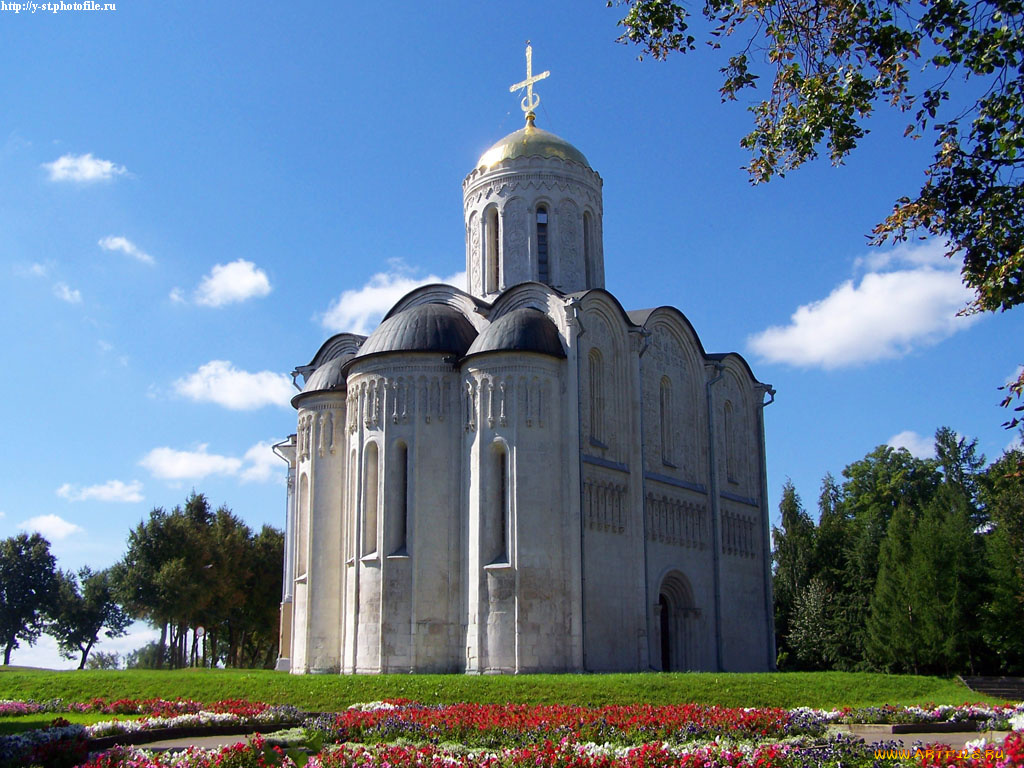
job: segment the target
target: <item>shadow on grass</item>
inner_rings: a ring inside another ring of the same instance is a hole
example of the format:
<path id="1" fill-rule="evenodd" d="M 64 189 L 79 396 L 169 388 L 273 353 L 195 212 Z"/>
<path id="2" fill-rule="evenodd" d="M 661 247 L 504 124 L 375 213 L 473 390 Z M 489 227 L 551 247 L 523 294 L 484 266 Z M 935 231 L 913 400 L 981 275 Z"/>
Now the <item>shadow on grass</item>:
<path id="1" fill-rule="evenodd" d="M 0 721 L 0 735 L 8 735 L 20 732 L 44 728 L 50 724 L 58 715 L 48 713 L 46 714 L 30 715 L 6 718 Z"/>

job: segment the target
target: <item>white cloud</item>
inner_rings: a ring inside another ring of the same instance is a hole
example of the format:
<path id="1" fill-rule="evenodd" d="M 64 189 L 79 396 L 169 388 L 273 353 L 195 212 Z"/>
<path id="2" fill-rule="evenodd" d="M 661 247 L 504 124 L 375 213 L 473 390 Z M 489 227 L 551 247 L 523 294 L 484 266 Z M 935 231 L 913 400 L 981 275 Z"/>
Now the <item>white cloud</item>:
<path id="1" fill-rule="evenodd" d="M 243 458 L 247 465 L 240 475 L 243 482 L 266 482 L 276 478 L 282 477 L 286 464 L 272 451 L 272 446 L 276 441 L 261 441 L 247 450 Z"/>
<path id="2" fill-rule="evenodd" d="M 0 510 L 0 519 L 3 519 L 5 516 L 6 518 L 6 512 Z"/>
<path id="3" fill-rule="evenodd" d="M 175 381 L 173 386 L 176 393 L 199 402 L 212 402 L 233 410 L 253 410 L 268 405 L 289 406 L 290 398 L 296 393 L 290 377 L 284 374 L 267 371 L 252 373 L 235 368 L 230 361 L 214 360 L 200 366 L 196 372 Z"/>
<path id="4" fill-rule="evenodd" d="M 911 430 L 905 430 L 889 438 L 886 443 L 894 449 L 904 448 L 909 451 L 912 455 L 920 459 L 934 458 L 935 454 L 934 445 L 934 441 L 933 437 L 923 436 Z"/>
<path id="5" fill-rule="evenodd" d="M 107 236 L 98 241 L 98 245 L 105 250 L 110 251 L 119 251 L 143 263 L 150 265 L 155 264 L 155 260 L 149 254 L 144 252 L 133 243 L 126 238 L 121 236 Z"/>
<path id="6" fill-rule="evenodd" d="M 105 502 L 117 502 L 134 503 L 143 501 L 142 491 L 142 484 L 136 480 L 127 484 L 118 480 L 111 480 L 105 483 L 81 488 L 75 485 L 65 483 L 56 491 L 57 495 L 70 501 L 82 501 L 93 500 Z"/>
<path id="7" fill-rule="evenodd" d="M 210 274 L 204 277 L 195 293 L 195 300 L 197 304 L 214 307 L 243 301 L 250 298 L 267 296 L 270 292 L 271 287 L 267 274 L 252 263 L 242 259 L 226 264 L 218 264 L 213 267 Z"/>
<path id="8" fill-rule="evenodd" d="M 79 290 L 70 288 L 65 282 L 58 282 L 53 287 L 54 296 L 68 303 L 75 304 L 82 302 L 81 294 Z"/>
<path id="9" fill-rule="evenodd" d="M 366 284 L 359 289 L 343 291 L 321 317 L 322 327 L 333 332 L 346 331 L 364 335 L 369 333 L 384 314 L 405 294 L 418 287 L 429 284 L 445 283 L 464 288 L 466 284 L 466 275 L 464 271 L 444 278 L 432 275 L 422 278 L 412 277 L 406 267 L 400 262 L 394 262 L 390 271 L 374 274 Z"/>
<path id="10" fill-rule="evenodd" d="M 167 447 L 159 447 L 151 450 L 139 463 L 156 477 L 169 480 L 201 479 L 210 475 L 236 475 L 243 464 L 240 459 L 207 452 L 207 444 L 200 444 L 195 451 L 180 451 Z"/>
<path id="11" fill-rule="evenodd" d="M 977 321 L 978 316 L 961 317 L 956 314 L 973 297 L 955 269 L 937 269 L 928 264 L 935 259 L 935 247 L 924 246 L 888 254 L 875 264 L 920 264 L 914 268 L 883 272 L 867 272 L 857 284 L 851 279 L 842 283 L 825 298 L 799 307 L 793 314 L 789 325 L 770 327 L 748 338 L 748 347 L 766 361 L 786 363 L 795 366 L 831 369 L 903 356 L 917 347 L 935 344 Z"/>
<path id="12" fill-rule="evenodd" d="M 43 277 L 47 276 L 50 270 L 51 264 L 37 263 L 32 263 L 28 266 L 20 265 L 15 265 L 14 270 L 15 274 L 22 277 Z"/>
<path id="13" fill-rule="evenodd" d="M 1020 377 L 1024 371 L 1024 365 L 1020 365 L 1005 379 L 1005 384 L 1008 385 L 1015 383 Z"/>
<path id="14" fill-rule="evenodd" d="M 184 303 L 187 302 L 181 289 L 175 286 L 170 292 L 169 297 L 172 303 Z"/>
<path id="15" fill-rule="evenodd" d="M 46 538 L 52 540 L 59 540 L 64 539 L 72 535 L 85 532 L 81 527 L 53 514 L 35 516 L 18 524 L 18 528 L 28 531 L 37 531 Z"/>
<path id="16" fill-rule="evenodd" d="M 273 442 L 261 441 L 247 449 L 242 458 L 207 453 L 207 444 L 200 445 L 193 451 L 180 451 L 166 447 L 152 449 L 139 463 L 159 478 L 169 480 L 201 479 L 210 475 L 235 476 L 243 482 L 266 482 L 280 477 L 285 465 L 271 450 Z"/>
<path id="17" fill-rule="evenodd" d="M 946 250 L 939 241 L 928 241 L 920 244 L 908 243 L 902 243 L 888 250 L 874 250 L 863 256 L 856 258 L 854 262 L 854 268 L 875 272 L 897 265 L 916 267 L 929 266 L 939 268 L 948 268 L 955 266 L 945 254 Z"/>
<path id="18" fill-rule="evenodd" d="M 115 176 L 127 173 L 126 168 L 109 161 L 93 157 L 92 153 L 76 156 L 69 153 L 62 156 L 55 161 L 43 165 L 49 172 L 50 181 L 62 181 L 91 182 L 111 179 Z"/>

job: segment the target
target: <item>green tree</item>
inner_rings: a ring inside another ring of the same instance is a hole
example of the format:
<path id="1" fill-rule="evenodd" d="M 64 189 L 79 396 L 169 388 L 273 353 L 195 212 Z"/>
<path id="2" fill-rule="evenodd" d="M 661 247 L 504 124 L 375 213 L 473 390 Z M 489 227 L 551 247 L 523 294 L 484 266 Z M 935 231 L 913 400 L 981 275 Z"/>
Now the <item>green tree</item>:
<path id="1" fill-rule="evenodd" d="M 912 536 L 911 568 L 919 615 L 918 650 L 923 672 L 945 674 L 968 672 L 975 673 L 981 656 L 981 621 L 982 605 L 988 593 L 985 569 L 984 543 L 977 531 L 969 501 L 945 485 L 923 511 L 918 525 Z"/>
<path id="2" fill-rule="evenodd" d="M 125 658 L 125 669 L 160 669 L 169 665 L 168 650 L 164 644 L 154 641 L 128 653 Z"/>
<path id="3" fill-rule="evenodd" d="M 776 641 L 780 659 L 785 660 L 788 656 L 786 643 L 796 599 L 807 585 L 814 574 L 815 536 L 816 531 L 813 521 L 803 508 L 800 498 L 791 481 L 787 478 L 780 502 L 781 527 L 773 527 L 774 561 L 773 585 Z"/>
<path id="4" fill-rule="evenodd" d="M 47 625 L 47 632 L 57 640 L 60 653 L 64 658 L 71 658 L 80 653 L 79 669 L 84 669 L 89 655 L 102 632 L 108 638 L 120 637 L 125 635 L 132 620 L 113 597 L 109 571 L 94 572 L 87 566 L 79 571 L 77 579 L 73 574 L 57 572 L 58 585 L 51 618 Z"/>
<path id="5" fill-rule="evenodd" d="M 831 593 L 836 594 L 842 592 L 845 588 L 846 561 L 852 532 L 849 518 L 842 500 L 842 490 L 831 473 L 827 473 L 823 479 L 819 496 L 819 519 L 815 543 L 815 559 L 818 575 L 826 589 Z"/>
<path id="6" fill-rule="evenodd" d="M 847 465 L 842 474 L 846 479 L 842 488 L 843 509 L 849 517 L 850 532 L 847 540 L 844 580 L 844 610 L 851 647 L 847 661 L 856 663 L 865 658 L 871 602 L 878 576 L 880 550 L 892 517 L 899 508 L 918 509 L 933 497 L 939 485 L 940 477 L 934 461 L 918 459 L 905 450 L 882 444 L 862 459 Z"/>
<path id="7" fill-rule="evenodd" d="M 911 565 L 913 549 L 912 542 L 915 526 L 914 516 L 906 505 L 901 505 L 892 516 L 880 549 L 879 570 L 870 605 L 866 638 L 866 657 L 871 665 L 884 671 L 909 671 L 917 673 L 919 666 L 919 624 L 921 620 Z"/>
<path id="8" fill-rule="evenodd" d="M 1024 674 L 1024 477 L 1017 471 L 1024 461 L 1024 449 L 1009 450 L 988 468 L 980 480 L 980 497 L 991 520 L 992 530 L 986 538 L 986 553 L 990 582 L 990 597 L 986 604 L 983 625 L 985 641 L 993 656 L 993 672 L 1004 674 Z"/>
<path id="9" fill-rule="evenodd" d="M 704 0 L 702 15 L 713 25 L 708 41 L 716 49 L 729 39 L 738 41 L 723 68 L 722 100 L 735 100 L 747 89 L 755 89 L 762 76 L 771 81 L 765 99 L 751 106 L 754 128 L 739 143 L 752 154 L 748 170 L 752 183 L 766 182 L 818 157 L 824 148 L 833 164 L 840 165 L 869 130 L 865 124 L 879 106 L 887 106 L 910 115 L 905 135 L 914 140 L 931 131 L 935 152 L 916 195 L 897 199 L 893 211 L 874 229 L 874 241 L 902 240 L 921 232 L 945 241 L 948 256 L 962 260 L 962 277 L 975 294 L 968 311 L 1001 311 L 1024 302 L 1024 176 L 1024 15 L 1018 0 L 923 0 L 915 6 L 894 0 L 777 0 L 751 4 L 735 0 Z M 673 0 L 615 0 L 627 8 L 620 40 L 636 44 L 657 60 L 695 48 L 687 8 Z M 1004 405 L 1024 391 L 1023 370 Z"/>
<path id="10" fill-rule="evenodd" d="M 977 439 L 969 440 L 958 436 L 950 427 L 940 427 L 935 433 L 935 448 L 937 460 L 943 478 L 942 482 L 972 506 L 971 515 L 977 526 L 982 525 L 988 520 L 981 505 L 980 492 L 980 477 L 985 465 L 985 456 L 977 452 Z"/>
<path id="11" fill-rule="evenodd" d="M 797 662 L 795 666 L 806 669 L 829 669 L 842 664 L 838 655 L 842 647 L 834 630 L 835 599 L 819 578 L 814 577 L 796 597 L 787 646 Z"/>
<path id="12" fill-rule="evenodd" d="M 95 670 L 118 670 L 121 666 L 121 658 L 119 654 L 115 652 L 94 651 L 89 656 L 85 666 L 86 669 Z"/>
<path id="13" fill-rule="evenodd" d="M 38 533 L 17 535 L 0 542 L 0 644 L 4 649 L 4 665 L 9 665 L 11 652 L 20 646 L 20 640 L 32 645 L 41 633 L 44 626 L 46 612 L 51 609 L 56 587 L 55 560 L 49 550 L 49 542 Z"/>
<path id="14" fill-rule="evenodd" d="M 184 505 L 167 512 L 158 507 L 130 533 L 127 554 L 115 568 L 117 591 L 128 611 L 162 629 L 157 653 L 147 653 L 134 663 L 163 664 L 166 659 L 171 666 L 226 664 L 230 666 L 264 666 L 276 659 L 276 614 L 280 598 L 283 535 L 268 527 L 258 536 L 225 506 L 213 511 L 204 495 L 192 493 Z M 206 631 L 202 643 L 197 630 L 201 627 Z"/>

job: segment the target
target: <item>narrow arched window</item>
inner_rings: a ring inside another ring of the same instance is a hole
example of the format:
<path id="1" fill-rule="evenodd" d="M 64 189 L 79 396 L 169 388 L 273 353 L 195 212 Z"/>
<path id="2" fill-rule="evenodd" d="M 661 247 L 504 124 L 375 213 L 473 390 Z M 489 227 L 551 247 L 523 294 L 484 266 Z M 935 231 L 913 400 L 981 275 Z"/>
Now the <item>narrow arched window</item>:
<path id="1" fill-rule="evenodd" d="M 605 405 L 603 360 L 599 349 L 593 348 L 588 355 L 590 387 L 590 434 L 591 440 L 603 446 L 604 432 L 604 413 Z"/>
<path id="2" fill-rule="evenodd" d="M 737 482 L 735 471 L 736 467 L 735 446 L 735 418 L 731 401 L 726 401 L 724 405 L 724 418 L 723 431 L 725 454 L 725 460 L 727 481 L 733 483 Z"/>
<path id="3" fill-rule="evenodd" d="M 590 288 L 595 287 L 593 282 L 594 274 L 592 246 L 593 239 L 592 224 L 592 218 L 589 212 L 585 211 L 583 216 L 584 265 L 586 282 L 585 287 Z"/>
<path id="4" fill-rule="evenodd" d="M 377 527 L 378 515 L 379 463 L 378 450 L 376 442 L 371 442 L 366 445 L 364 460 L 363 522 L 361 555 L 365 556 L 377 552 Z"/>
<path id="5" fill-rule="evenodd" d="M 349 471 L 349 481 L 348 510 L 345 540 L 345 553 L 346 559 L 351 561 L 355 556 L 355 549 L 356 535 L 355 524 L 357 512 L 358 474 L 358 464 L 357 453 L 355 449 L 350 452 Z"/>
<path id="6" fill-rule="evenodd" d="M 671 380 L 665 375 L 660 381 L 660 415 L 662 458 L 663 465 L 674 466 L 674 424 L 672 404 L 672 387 Z"/>
<path id="7" fill-rule="evenodd" d="M 393 464 L 388 473 L 391 479 L 391 496 L 386 513 L 388 534 L 387 553 L 394 555 L 408 554 L 407 536 L 408 532 L 409 488 L 409 466 L 407 445 L 401 441 L 395 444 L 393 455 Z"/>
<path id="8" fill-rule="evenodd" d="M 538 206 L 536 216 L 536 240 L 537 248 L 538 280 L 543 283 L 549 283 L 548 227 L 548 214 L 546 206 Z"/>
<path id="9" fill-rule="evenodd" d="M 487 211 L 486 218 L 485 245 L 486 253 L 485 285 L 487 293 L 496 293 L 499 287 L 500 218 L 497 207 L 492 207 Z"/>
<path id="10" fill-rule="evenodd" d="M 296 577 L 303 577 L 307 572 L 308 565 L 309 531 L 309 483 L 307 475 L 303 474 L 300 481 L 299 503 L 296 548 L 297 552 Z"/>
<path id="11" fill-rule="evenodd" d="M 509 563 L 510 496 L 509 477 L 509 460 L 507 448 L 501 443 L 495 443 L 492 450 L 490 480 L 491 489 L 489 494 L 487 536 L 489 540 L 490 563 Z"/>

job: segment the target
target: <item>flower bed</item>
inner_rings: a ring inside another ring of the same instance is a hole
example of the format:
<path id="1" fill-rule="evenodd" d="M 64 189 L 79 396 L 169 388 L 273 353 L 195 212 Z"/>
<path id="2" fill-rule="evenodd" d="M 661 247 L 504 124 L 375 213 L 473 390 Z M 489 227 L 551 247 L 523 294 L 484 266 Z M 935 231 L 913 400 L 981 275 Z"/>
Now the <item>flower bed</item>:
<path id="1" fill-rule="evenodd" d="M 813 745 L 798 743 L 769 743 L 754 745 L 726 745 L 716 744 L 676 746 L 658 742 L 625 747 L 603 744 L 547 741 L 526 746 L 485 750 L 460 749 L 430 745 L 347 744 L 328 748 L 310 758 L 295 757 L 257 737 L 250 742 L 216 750 L 193 750 L 175 755 L 168 753 L 156 754 L 133 748 L 118 748 L 94 757 L 82 768 L 301 768 L 352 768 L 374 766 L 393 768 L 468 768 L 476 766 L 487 768 L 762 768 L 867 768 L 880 765 L 922 768 L 1009 768 L 1024 765 L 1024 737 L 1013 733 L 1000 745 L 958 751 L 935 746 L 918 750 L 896 749 L 892 744 L 879 755 L 878 745 L 866 745 L 847 738 L 832 738 Z"/>
<path id="2" fill-rule="evenodd" d="M 713 707 L 691 704 L 672 706 L 635 705 L 594 708 L 559 706 L 461 704 L 428 706 L 414 702 L 395 700 L 372 706 L 360 706 L 335 715 L 324 715 L 309 723 L 310 728 L 323 731 L 330 741 L 376 743 L 401 739 L 436 743 L 455 742 L 470 746 L 491 747 L 533 744 L 547 740 L 558 741 L 564 738 L 597 743 L 634 744 L 658 741 L 681 742 L 725 736 L 755 739 L 780 738 L 797 733 L 822 732 L 821 724 L 803 723 L 794 729 L 788 711 L 774 708 L 752 709 Z"/>
<path id="3" fill-rule="evenodd" d="M 343 712 L 309 718 L 299 739 L 315 753 L 307 762 L 303 754 L 270 746 L 258 735 L 251 743 L 218 750 L 193 750 L 176 754 L 154 754 L 125 745 L 96 754 L 86 762 L 85 751 L 90 740 L 112 736 L 126 737 L 173 728 L 208 729 L 226 726 L 265 726 L 294 721 L 301 714 L 294 708 L 231 700 L 206 705 L 187 700 L 120 700 L 112 703 L 97 699 L 83 705 L 59 702 L 0 702 L 0 712 L 13 715 L 46 712 L 103 712 L 144 715 L 139 720 L 113 720 L 87 725 L 73 725 L 59 718 L 48 728 L 0 738 L 0 768 L 32 764 L 61 768 L 84 764 L 89 768 L 286 768 L 348 768 L 352 766 L 408 766 L 518 768 L 549 766 L 580 768 L 860 768 L 879 765 L 969 768 L 1004 768 L 1024 765 L 1024 736 L 1013 732 L 1000 744 L 973 743 L 967 751 L 938 747 L 918 751 L 885 744 L 865 745 L 846 735 L 824 735 L 827 725 L 843 723 L 962 723 L 977 730 L 1000 726 L 1024 732 L 1024 705 L 997 707 L 986 706 L 885 708 L 831 710 L 640 705 L 599 707 L 459 704 L 428 706 L 404 699 L 356 705 Z"/>
<path id="4" fill-rule="evenodd" d="M 156 699 L 118 699 L 111 702 L 98 697 L 86 702 L 67 702 L 58 698 L 44 701 L 26 700 L 0 700 L 0 717 L 46 713 L 91 713 L 134 715 L 143 715 L 155 717 L 171 717 L 202 712 L 228 713 L 244 717 L 252 717 L 270 708 L 268 704 L 243 700 L 229 699 L 211 703 L 204 703 L 180 698 L 172 700 Z"/>
<path id="5" fill-rule="evenodd" d="M 0 768 L 34 764 L 62 766 L 77 765 L 84 760 L 89 743 L 107 737 L 159 732 L 172 737 L 177 729 L 204 729 L 214 726 L 231 726 L 238 728 L 296 723 L 302 719 L 303 713 L 291 706 L 274 706 L 237 700 L 228 700 L 207 704 L 181 699 L 170 701 L 161 699 L 104 701 L 96 698 L 87 704 L 66 704 L 57 699 L 47 702 L 0 702 L 0 713 L 17 715 L 58 712 L 95 712 L 117 714 L 143 714 L 141 718 L 133 720 L 110 720 L 87 725 L 69 723 L 58 717 L 46 728 L 0 737 Z M 113 745 L 105 742 L 104 747 Z"/>

